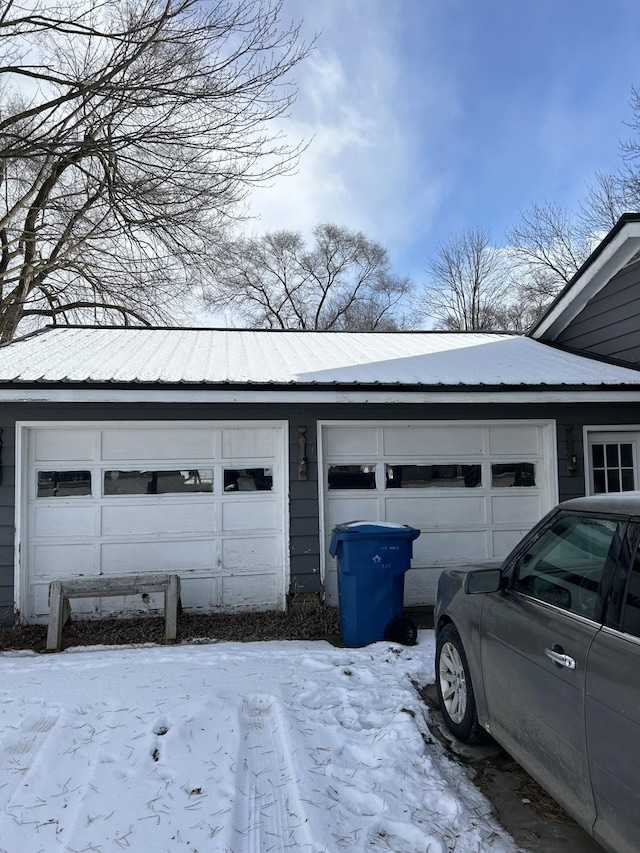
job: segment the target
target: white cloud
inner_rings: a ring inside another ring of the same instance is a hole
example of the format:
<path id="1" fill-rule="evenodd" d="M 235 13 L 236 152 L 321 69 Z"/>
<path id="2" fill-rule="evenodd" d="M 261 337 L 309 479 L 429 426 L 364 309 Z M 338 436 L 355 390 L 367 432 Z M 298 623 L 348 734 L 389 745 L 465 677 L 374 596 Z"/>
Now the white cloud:
<path id="1" fill-rule="evenodd" d="M 301 8 L 308 20 L 304 23 L 309 31 L 322 30 L 316 49 L 298 71 L 299 94 L 290 118 L 281 125 L 288 141 L 308 140 L 297 174 L 277 179 L 271 187 L 255 190 L 249 203 L 252 215 L 259 218 L 247 230 L 297 229 L 307 234 L 316 223 L 328 221 L 358 229 L 387 246 L 405 268 L 396 269 L 401 273 L 417 274 L 408 259 L 399 257 L 421 240 L 441 200 L 447 180 L 447 173 L 436 173 L 435 154 L 456 111 L 454 93 L 448 76 L 434 67 L 432 75 L 425 70 L 429 64 L 421 58 L 419 80 L 404 62 L 402 29 L 411 23 L 394 4 L 390 7 L 376 0 L 366 3 L 333 2 L 300 5 L 299 0 L 290 0 L 286 11 Z"/>

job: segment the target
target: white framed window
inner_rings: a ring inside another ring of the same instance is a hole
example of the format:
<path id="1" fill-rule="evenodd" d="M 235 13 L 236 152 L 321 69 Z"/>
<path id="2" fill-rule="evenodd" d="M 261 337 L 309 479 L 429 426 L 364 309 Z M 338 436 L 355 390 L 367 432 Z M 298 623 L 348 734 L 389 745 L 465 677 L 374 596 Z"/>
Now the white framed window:
<path id="1" fill-rule="evenodd" d="M 640 438 L 640 426 L 628 426 L 606 430 L 601 427 L 586 427 L 585 453 L 586 487 L 588 494 L 618 493 L 636 490 L 639 486 L 637 445 Z"/>

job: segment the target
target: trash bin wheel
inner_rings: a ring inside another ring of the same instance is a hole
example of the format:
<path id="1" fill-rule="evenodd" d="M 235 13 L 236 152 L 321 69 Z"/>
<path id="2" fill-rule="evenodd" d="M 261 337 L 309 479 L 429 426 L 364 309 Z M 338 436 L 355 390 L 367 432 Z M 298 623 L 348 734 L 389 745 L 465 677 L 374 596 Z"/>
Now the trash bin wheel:
<path id="1" fill-rule="evenodd" d="M 408 646 L 412 646 L 416 644 L 418 631 L 417 626 L 412 620 L 404 616 L 394 616 L 388 623 L 385 629 L 384 636 L 385 640 L 399 643 Z"/>

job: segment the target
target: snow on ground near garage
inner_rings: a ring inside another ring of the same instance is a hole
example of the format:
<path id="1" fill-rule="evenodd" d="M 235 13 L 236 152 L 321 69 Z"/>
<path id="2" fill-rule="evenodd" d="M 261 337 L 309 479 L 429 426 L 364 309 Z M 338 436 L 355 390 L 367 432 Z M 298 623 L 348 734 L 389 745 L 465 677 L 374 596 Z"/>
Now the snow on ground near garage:
<path id="1" fill-rule="evenodd" d="M 140 853 L 316 853 L 349 850 L 406 853 L 486 851 L 512 853 L 518 848 L 491 817 L 489 804 L 431 738 L 425 719 L 427 712 L 412 683 L 425 684 L 433 681 L 433 632 L 421 630 L 419 646 L 408 648 L 384 642 L 361 649 L 339 649 L 323 642 L 214 643 L 200 645 L 78 648 L 58 654 L 0 653 L 0 850 L 7 853 L 110 852 L 124 850 Z"/>

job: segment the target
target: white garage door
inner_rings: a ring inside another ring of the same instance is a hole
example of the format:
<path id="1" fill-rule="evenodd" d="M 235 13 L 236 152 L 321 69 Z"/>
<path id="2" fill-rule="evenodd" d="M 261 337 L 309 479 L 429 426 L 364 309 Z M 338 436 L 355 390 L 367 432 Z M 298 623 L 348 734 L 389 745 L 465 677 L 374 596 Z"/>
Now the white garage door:
<path id="1" fill-rule="evenodd" d="M 502 559 L 534 523 L 557 502 L 555 426 L 553 422 L 511 422 L 397 423 L 373 426 L 369 423 L 351 424 L 325 424 L 322 429 L 324 536 L 324 576 L 328 603 L 337 603 L 337 565 L 327 552 L 333 526 L 352 520 L 384 521 L 408 524 L 421 530 L 421 535 L 413 544 L 414 560 L 405 582 L 405 604 L 410 605 L 433 604 L 438 574 L 444 566 L 462 565 L 478 561 Z"/>
<path id="2" fill-rule="evenodd" d="M 48 615 L 48 582 L 59 577 L 136 574 L 147 572 L 178 572 L 182 580 L 182 601 L 186 610 L 283 609 L 288 580 L 285 509 L 287 505 L 285 467 L 286 429 L 283 424 L 157 423 L 113 424 L 41 424 L 22 427 L 21 561 L 18 605 L 22 614 L 32 620 Z M 123 600 L 109 598 L 73 603 L 74 609 L 103 613 L 123 610 Z M 127 601 L 127 606 L 140 608 L 140 599 Z"/>

